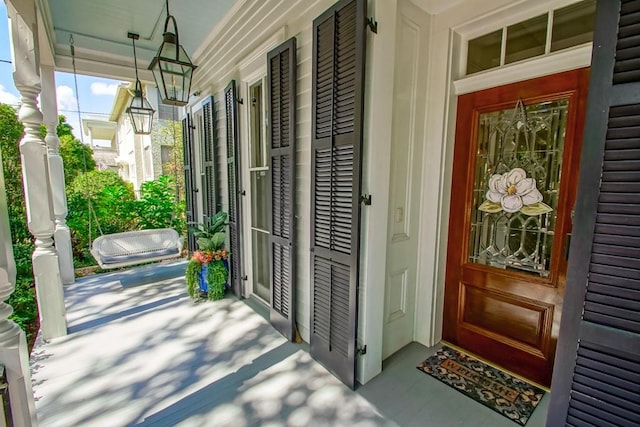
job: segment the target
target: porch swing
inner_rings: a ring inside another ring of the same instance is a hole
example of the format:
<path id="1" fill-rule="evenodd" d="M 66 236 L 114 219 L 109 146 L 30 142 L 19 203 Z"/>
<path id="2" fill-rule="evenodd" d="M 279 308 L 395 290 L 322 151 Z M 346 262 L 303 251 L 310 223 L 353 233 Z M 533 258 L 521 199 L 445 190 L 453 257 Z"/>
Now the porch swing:
<path id="1" fill-rule="evenodd" d="M 179 257 L 182 253 L 183 243 L 183 238 L 179 236 L 176 230 L 168 228 L 137 230 L 104 235 L 89 196 L 88 201 L 89 218 L 88 225 L 90 252 L 102 269 L 111 269 L 136 265 L 149 262 L 157 261 Z M 78 88 L 73 37 L 71 34 L 69 40 L 70 45 L 76 94 L 78 94 Z M 92 242 L 92 216 L 101 235 Z M 83 150 L 83 164 L 86 173 L 86 161 Z M 81 123 L 79 100 L 78 101 L 78 118 Z M 135 83 L 137 89 L 139 82 Z"/>

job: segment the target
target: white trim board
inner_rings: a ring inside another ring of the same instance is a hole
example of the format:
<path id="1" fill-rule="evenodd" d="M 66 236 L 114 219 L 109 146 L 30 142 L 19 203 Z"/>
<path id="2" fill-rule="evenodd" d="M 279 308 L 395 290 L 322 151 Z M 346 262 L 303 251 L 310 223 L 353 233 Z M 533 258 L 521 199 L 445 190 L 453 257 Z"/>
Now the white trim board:
<path id="1" fill-rule="evenodd" d="M 554 53 L 537 58 L 516 63 L 466 77 L 453 81 L 454 95 L 461 95 L 493 87 L 566 71 L 590 66 L 591 62 L 592 44 L 590 43 L 575 48 Z"/>

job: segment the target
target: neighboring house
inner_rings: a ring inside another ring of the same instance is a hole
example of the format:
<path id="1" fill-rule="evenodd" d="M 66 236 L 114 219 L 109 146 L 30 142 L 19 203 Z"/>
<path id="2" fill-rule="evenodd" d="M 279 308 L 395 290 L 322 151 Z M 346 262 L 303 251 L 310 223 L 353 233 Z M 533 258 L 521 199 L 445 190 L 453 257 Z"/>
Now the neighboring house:
<path id="1" fill-rule="evenodd" d="M 179 120 L 181 115 L 178 107 L 164 105 L 159 102 L 157 87 L 149 85 L 144 85 L 144 93 L 155 111 L 153 127 L 151 135 L 136 135 L 126 110 L 130 103 L 133 84 L 123 83 L 118 86 L 109 118 L 110 121 L 115 123 L 115 145 L 117 153 L 116 161 L 119 174 L 124 180 L 133 183 L 134 191 L 138 192 L 142 183 L 156 179 L 162 174 L 167 172 L 165 165 L 172 161 L 174 144 L 181 144 L 181 135 L 177 135 L 175 141 L 171 136 L 170 124 Z"/>
<path id="2" fill-rule="evenodd" d="M 82 132 L 87 136 L 89 144 L 93 151 L 93 156 L 98 170 L 105 170 L 109 169 L 118 171 L 118 166 L 116 160 L 118 154 L 115 142 L 116 127 L 115 123 L 108 121 L 101 117 L 95 117 L 87 114 L 82 120 Z"/>
<path id="3" fill-rule="evenodd" d="M 640 340 L 639 157 L 637 118 L 640 75 L 637 58 L 640 1 L 599 0 L 597 41 L 593 44 L 594 0 L 352 0 L 270 1 L 239 0 L 215 27 L 203 32 L 202 16 L 215 16 L 209 9 L 176 4 L 183 14 L 177 20 L 193 62 L 198 65 L 183 122 L 184 158 L 188 221 L 201 223 L 220 209 L 229 213 L 232 291 L 240 298 L 252 298 L 270 307 L 272 324 L 290 339 L 298 337 L 310 344 L 310 353 L 349 386 L 369 381 L 383 370 L 383 360 L 414 340 L 430 347 L 445 340 L 547 386 L 553 379 L 551 425 L 564 425 L 568 416 L 602 425 L 618 407 L 627 420 L 637 419 Z M 139 183 L 157 173 L 152 161 L 144 162 L 145 138 L 127 135 L 125 87 L 119 91 L 111 118 L 118 121 L 121 158 L 129 162 L 129 180 Z M 40 35 L 59 69 L 70 63 L 58 29 L 74 24 L 56 2 L 37 1 L 45 22 Z M 86 41 L 87 57 L 80 72 L 123 78 L 126 61 L 104 68 L 125 41 L 126 30 L 112 46 Z M 15 0 L 8 0 L 19 16 L 29 16 Z M 92 31 L 87 25 L 71 31 Z M 591 71 L 593 46 L 597 46 Z"/>

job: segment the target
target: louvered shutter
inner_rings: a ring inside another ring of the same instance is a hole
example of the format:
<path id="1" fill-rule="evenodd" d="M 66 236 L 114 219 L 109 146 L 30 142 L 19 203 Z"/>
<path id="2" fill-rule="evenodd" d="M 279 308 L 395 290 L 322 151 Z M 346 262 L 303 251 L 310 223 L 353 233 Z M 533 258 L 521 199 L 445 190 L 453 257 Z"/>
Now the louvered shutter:
<path id="1" fill-rule="evenodd" d="M 311 346 L 311 355 L 324 365 L 352 389 L 355 385 L 357 314 L 357 297 L 359 268 L 360 214 L 360 189 L 365 49 L 365 16 L 366 0 L 341 0 L 314 21 L 313 27 L 312 100 L 312 204 L 311 241 L 312 245 Z"/>
<path id="2" fill-rule="evenodd" d="M 231 253 L 230 260 L 232 290 L 239 298 L 242 294 L 241 251 L 240 247 L 241 237 L 241 211 L 240 190 L 241 186 L 239 173 L 240 169 L 240 161 L 238 141 L 237 108 L 237 101 L 235 80 L 232 80 L 225 89 L 224 93 L 226 120 L 225 118 L 226 130 L 227 166 L 228 180 L 228 190 L 229 210 L 228 214 L 230 249 Z"/>
<path id="3" fill-rule="evenodd" d="M 203 214 L 206 220 L 214 216 L 221 208 L 220 204 L 219 189 L 218 168 L 217 164 L 218 160 L 218 153 L 217 146 L 218 142 L 215 121 L 215 106 L 213 97 L 209 97 L 202 103 L 203 127 L 203 157 L 202 161 L 203 169 L 202 179 L 203 199 Z"/>
<path id="4" fill-rule="evenodd" d="M 584 144 L 575 214 L 574 233 L 569 262 L 566 293 L 554 372 L 548 422 L 551 426 L 580 425 L 640 426 L 640 60 L 640 1 L 598 0 L 597 17 Z"/>
<path id="5" fill-rule="evenodd" d="M 271 299 L 270 322 L 289 340 L 295 339 L 295 164 L 296 62 L 296 39 L 291 38 L 267 54 L 268 74 L 269 130 L 269 160 L 271 179 L 270 191 L 271 211 L 269 246 L 269 256 L 271 267 Z"/>
<path id="6" fill-rule="evenodd" d="M 183 158 L 185 190 L 186 212 L 187 227 L 191 227 L 195 226 L 197 221 L 196 202 L 195 198 L 197 189 L 195 185 L 196 180 L 194 166 L 194 158 L 195 154 L 193 148 L 192 127 L 191 118 L 188 113 L 182 120 L 183 150 Z M 192 232 L 188 230 L 187 243 L 188 251 L 191 253 L 197 249 L 195 238 Z"/>

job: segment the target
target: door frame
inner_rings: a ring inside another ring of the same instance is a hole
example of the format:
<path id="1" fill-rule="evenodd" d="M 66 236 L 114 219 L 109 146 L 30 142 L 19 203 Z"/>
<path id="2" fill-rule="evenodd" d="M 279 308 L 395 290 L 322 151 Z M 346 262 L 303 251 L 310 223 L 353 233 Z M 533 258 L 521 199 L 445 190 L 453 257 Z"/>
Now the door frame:
<path id="1" fill-rule="evenodd" d="M 281 28 L 261 44 L 247 54 L 239 64 L 239 73 L 237 81 L 237 97 L 244 102 L 238 106 L 238 126 L 240 130 L 239 149 L 242 168 L 239 172 L 242 180 L 243 189 L 246 193 L 241 199 L 241 204 L 246 208 L 242 209 L 242 232 L 244 237 L 241 244 L 243 255 L 243 271 L 248 279 L 243 281 L 242 292 L 244 298 L 253 295 L 253 266 L 249 259 L 252 255 L 251 212 L 250 206 L 251 196 L 250 155 L 249 139 L 250 131 L 249 113 L 250 109 L 249 88 L 262 78 L 263 88 L 263 110 L 266 119 L 269 113 L 266 97 L 267 71 L 267 53 L 285 40 L 286 28 Z M 268 127 L 264 123 L 263 128 L 266 148 Z M 264 303 L 263 299 L 258 300 Z"/>
<path id="2" fill-rule="evenodd" d="M 450 46 L 430 54 L 428 62 L 441 64 L 439 69 L 430 69 L 430 78 L 442 77 L 444 84 L 431 84 L 428 89 L 427 122 L 425 128 L 425 144 L 422 163 L 431 167 L 425 168 L 422 185 L 424 197 L 422 206 L 421 233 L 424 237 L 420 243 L 419 254 L 417 305 L 426 309 L 416 312 L 416 341 L 429 347 L 441 342 L 444 317 L 444 295 L 445 267 L 448 244 L 448 230 L 452 173 L 458 96 L 486 88 L 590 66 L 591 62 L 591 47 L 581 47 L 547 57 L 534 58 L 501 68 L 462 78 L 462 65 L 466 59 L 464 40 L 477 32 L 480 25 L 485 29 L 494 29 L 503 17 L 503 13 L 483 18 L 481 25 L 475 15 L 470 19 L 449 17 L 449 21 L 437 21 L 437 28 L 432 31 L 431 45 Z M 522 5 L 518 5 L 519 13 L 527 14 Z M 453 28 L 452 32 L 441 31 L 442 27 Z"/>
<path id="3" fill-rule="evenodd" d="M 470 121 L 467 117 L 456 117 L 457 130 L 453 172 L 457 180 L 449 191 L 460 196 L 451 201 L 451 211 L 455 212 L 455 223 L 450 223 L 448 236 L 454 240 L 447 248 L 447 264 L 445 274 L 443 334 L 445 339 L 465 349 L 462 340 L 473 335 L 474 339 L 466 342 L 471 346 L 483 351 L 482 356 L 497 364 L 507 366 L 513 358 L 528 357 L 531 363 L 526 366 L 518 362 L 518 373 L 542 384 L 550 383 L 552 369 L 545 370 L 553 361 L 558 333 L 562 302 L 557 299 L 561 294 L 563 300 L 567 264 L 564 252 L 571 230 L 571 212 L 577 195 L 566 190 L 577 187 L 577 173 L 568 173 L 579 168 L 589 74 L 588 67 L 541 77 L 472 93 L 458 99 L 458 105 L 471 115 Z M 475 137 L 479 118 L 482 113 L 502 110 L 514 106 L 519 99 L 527 104 L 569 98 L 565 139 L 574 143 L 564 146 L 561 159 L 561 182 L 563 190 L 559 193 L 557 210 L 564 215 L 558 215 L 554 234 L 549 277 L 541 277 L 520 271 L 504 271 L 469 261 L 469 246 L 470 224 L 472 220 L 473 195 L 468 186 L 475 181 L 476 169 L 475 153 L 477 141 Z M 512 337 L 494 335 L 495 330 L 486 329 L 484 333 L 477 329 L 477 325 L 467 324 L 461 317 L 465 300 L 464 287 L 465 283 L 484 294 L 516 306 L 539 312 L 538 347 L 533 344 L 526 346 Z M 464 277 L 472 273 L 489 276 L 494 279 L 482 286 Z M 523 295 L 532 285 L 541 291 L 535 301 Z M 460 195 L 460 190 L 464 186 L 464 194 Z"/>

